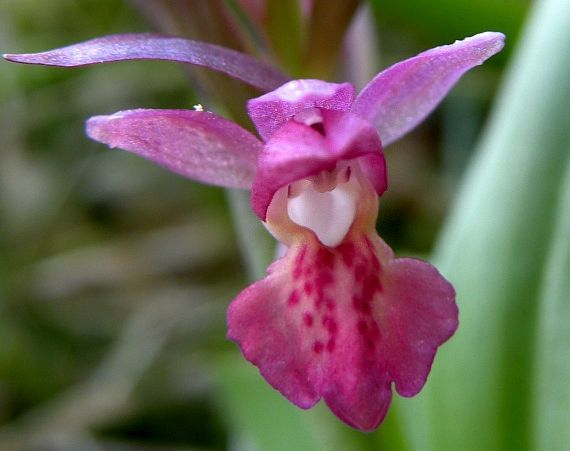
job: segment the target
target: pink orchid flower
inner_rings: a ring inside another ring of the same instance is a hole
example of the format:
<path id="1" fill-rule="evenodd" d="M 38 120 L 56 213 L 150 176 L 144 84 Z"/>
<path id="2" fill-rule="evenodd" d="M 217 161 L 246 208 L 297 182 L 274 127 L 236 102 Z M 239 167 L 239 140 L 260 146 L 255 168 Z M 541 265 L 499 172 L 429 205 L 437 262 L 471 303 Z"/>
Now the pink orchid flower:
<path id="1" fill-rule="evenodd" d="M 500 51 L 504 42 L 503 34 L 487 32 L 421 53 L 378 74 L 357 96 L 349 83 L 336 84 L 317 80 L 289 80 L 280 72 L 248 56 L 213 45 L 155 35 L 125 35 L 106 37 L 45 53 L 4 56 L 8 59 L 24 63 L 73 66 L 128 59 L 165 59 L 205 66 L 229 74 L 268 93 L 249 101 L 247 108 L 262 140 L 240 126 L 211 112 L 179 110 L 131 110 L 89 119 L 86 134 L 98 141 L 133 152 L 191 179 L 226 187 L 252 189 L 252 209 L 273 235 L 286 247 L 286 253 L 269 267 L 267 277 L 244 289 L 228 307 L 229 338 L 238 343 L 245 357 L 258 367 L 265 379 L 294 404 L 307 410 L 322 398 L 338 417 L 357 429 L 372 430 L 382 422 L 391 401 L 393 383 L 401 396 L 415 396 L 425 383 L 438 347 L 452 336 L 459 324 L 454 289 L 429 263 L 409 258 L 397 258 L 375 230 L 380 195 L 388 188 L 383 147 L 403 136 L 433 110 L 463 73 Z"/>

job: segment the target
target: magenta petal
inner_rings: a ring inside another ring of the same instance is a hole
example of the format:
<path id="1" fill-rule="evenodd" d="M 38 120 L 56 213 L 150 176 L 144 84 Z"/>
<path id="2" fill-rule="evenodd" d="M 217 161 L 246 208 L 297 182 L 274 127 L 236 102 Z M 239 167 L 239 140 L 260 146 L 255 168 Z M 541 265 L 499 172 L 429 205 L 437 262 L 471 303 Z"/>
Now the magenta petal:
<path id="1" fill-rule="evenodd" d="M 288 253 L 270 267 L 267 277 L 244 290 L 231 304 L 228 313 L 228 337 L 238 343 L 245 357 L 257 366 L 268 382 L 292 402 L 302 408 L 309 408 L 322 398 L 336 415 L 351 426 L 363 430 L 372 430 L 380 424 L 391 402 L 391 387 L 394 382 L 398 392 L 406 396 L 415 395 L 425 383 L 437 348 L 451 336 L 457 327 L 457 313 L 452 286 L 429 264 L 411 259 L 394 259 L 391 251 L 379 238 L 354 235 L 336 248 L 324 248 L 315 240 L 297 244 L 289 248 Z"/>
<path id="2" fill-rule="evenodd" d="M 288 120 L 296 114 L 305 109 L 316 107 L 342 111 L 348 111 L 354 99 L 355 94 L 354 87 L 349 83 L 330 83 L 318 80 L 307 79 L 303 80 L 292 80 L 274 91 L 248 101 L 248 112 L 261 137 L 266 141 L 270 138 L 272 134 Z"/>
<path id="3" fill-rule="evenodd" d="M 200 66 L 224 73 L 240 80 L 264 91 L 270 91 L 291 80 L 275 68 L 264 63 L 248 55 L 216 45 L 179 38 L 143 33 L 145 34 L 131 34 L 111 35 L 53 50 L 39 53 L 27 54 L 7 54 L 3 57 L 10 61 L 22 63 L 69 67 L 126 60 L 147 59 L 167 60 Z"/>
<path id="4" fill-rule="evenodd" d="M 334 169 L 338 161 L 359 158 L 362 163 L 363 170 L 371 181 L 377 193 L 381 194 L 386 188 L 387 184 L 385 162 L 381 144 L 376 132 L 368 122 L 353 114 L 330 110 L 321 110 L 323 132 L 319 131 L 295 120 L 291 120 L 281 127 L 266 144 L 258 159 L 258 167 L 252 189 L 252 208 L 261 219 L 265 220 L 267 209 L 277 190 L 288 184 L 326 170 Z"/>
<path id="5" fill-rule="evenodd" d="M 360 93 L 354 103 L 352 111 L 372 122 L 377 129 L 384 147 L 398 139 L 418 124 L 434 109 L 463 74 L 473 67 L 481 64 L 487 59 L 501 50 L 504 45 L 504 35 L 496 32 L 485 32 L 452 44 L 434 48 L 409 59 L 396 64 L 377 75 Z"/>
<path id="6" fill-rule="evenodd" d="M 109 116 L 96 116 L 87 121 L 87 133 L 89 137 L 113 147 L 117 147 L 137 154 L 181 175 L 198 181 L 226 187 L 250 189 L 255 172 L 257 155 L 262 150 L 262 143 L 253 135 L 236 124 L 212 113 L 184 110 L 162 110 L 140 109 L 119 112 Z"/>

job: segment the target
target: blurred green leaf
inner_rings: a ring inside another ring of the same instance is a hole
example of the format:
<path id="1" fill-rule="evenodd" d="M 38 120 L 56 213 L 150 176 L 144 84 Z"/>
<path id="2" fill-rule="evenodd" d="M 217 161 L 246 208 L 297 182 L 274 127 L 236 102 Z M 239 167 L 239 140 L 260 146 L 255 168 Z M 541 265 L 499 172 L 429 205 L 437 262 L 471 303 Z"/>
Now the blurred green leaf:
<path id="1" fill-rule="evenodd" d="M 253 366 L 244 363 L 241 357 L 237 358 L 237 353 L 220 359 L 216 363 L 216 372 L 221 391 L 220 402 L 220 409 L 229 420 L 231 429 L 234 433 L 234 439 L 239 441 L 242 449 L 281 451 L 299 450 L 308 451 L 320 449 L 315 431 L 307 421 L 307 415 L 302 411 L 291 404 L 262 380 Z"/>
<path id="2" fill-rule="evenodd" d="M 570 202 L 570 155 L 567 159 L 565 179 L 559 197 L 559 214 L 543 277 L 544 282 L 539 309 L 539 320 L 537 329 L 535 396 L 535 404 L 533 408 L 534 445 L 537 450 L 555 450 L 562 449 L 570 443 L 570 364 Z M 570 149 L 570 140 L 565 148 Z"/>
<path id="3" fill-rule="evenodd" d="M 275 239 L 266 231 L 262 224 L 254 214 L 251 209 L 250 198 L 250 193 L 246 191 L 230 190 L 226 190 L 228 202 L 234 223 L 234 231 L 249 278 L 252 281 L 265 277 L 268 265 L 273 261 L 275 255 L 276 243 Z"/>
<path id="4" fill-rule="evenodd" d="M 215 372 L 219 387 L 219 398 L 220 408 L 227 420 L 236 440 L 246 449 L 280 451 L 298 450 L 309 451 L 362 451 L 385 450 L 396 451 L 408 449 L 409 444 L 401 429 L 400 410 L 393 406 L 381 427 L 373 433 L 365 434 L 344 424 L 330 412 L 323 401 L 309 411 L 304 411 L 294 406 L 279 393 L 268 385 L 255 367 L 244 361 L 241 355 L 235 353 L 218 359 L 215 363 Z"/>
<path id="5" fill-rule="evenodd" d="M 519 26 L 529 5 L 529 0 L 442 0 L 395 2 L 388 0 L 370 0 L 381 30 L 388 27 L 394 29 L 405 29 L 404 39 L 413 34 L 420 39 L 425 48 L 449 42 L 484 31 L 500 31 L 507 34 L 512 41 L 519 30 Z M 402 39 L 402 34 L 398 32 L 397 39 Z"/>
<path id="6" fill-rule="evenodd" d="M 570 3 L 565 0 L 546 0 L 536 4 L 505 83 L 495 111 L 457 202 L 436 254 L 437 265 L 456 287 L 460 309 L 460 327 L 455 337 L 441 350 L 423 395 L 409 406 L 424 407 L 428 413 L 426 425 L 416 416 L 412 425 L 418 450 L 521 450 L 530 449 L 532 437 L 532 398 L 536 320 L 537 309 L 563 311 L 562 298 L 568 301 L 567 280 L 558 280 L 556 274 L 541 270 L 549 259 L 551 270 L 557 259 L 562 265 L 567 257 L 557 256 L 560 246 L 567 246 L 569 228 L 554 233 L 556 223 L 567 221 L 557 199 L 564 198 L 561 181 L 569 158 L 570 76 Z M 542 381 L 543 392 L 538 396 L 543 409 L 554 409 L 547 401 L 561 402 Z M 552 322 L 544 321 L 540 328 L 548 327 L 548 343 L 564 332 L 557 319 Z M 555 354 L 537 356 L 547 365 L 556 365 L 560 378 L 565 370 L 568 374 L 567 363 L 554 362 Z M 561 420 L 568 421 L 569 414 L 567 408 L 557 420 L 559 425 L 540 423 L 545 428 L 561 428 Z M 560 442 L 555 446 L 542 449 L 561 449 L 565 446 Z M 549 434 L 549 430 L 538 432 L 539 438 Z M 545 341 L 536 350 L 544 353 Z M 551 354 L 564 351 L 551 349 Z"/>

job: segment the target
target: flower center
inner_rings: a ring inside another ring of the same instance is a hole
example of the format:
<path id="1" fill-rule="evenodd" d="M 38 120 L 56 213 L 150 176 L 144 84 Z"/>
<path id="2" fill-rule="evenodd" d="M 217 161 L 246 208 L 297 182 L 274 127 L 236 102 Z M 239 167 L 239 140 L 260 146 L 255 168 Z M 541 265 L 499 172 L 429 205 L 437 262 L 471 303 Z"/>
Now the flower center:
<path id="1" fill-rule="evenodd" d="M 351 167 L 346 167 L 332 171 L 324 171 L 309 179 L 301 180 L 290 185 L 287 206 L 287 212 L 291 220 L 296 224 L 311 229 L 324 246 L 337 247 L 343 240 L 355 219 L 358 183 L 351 175 Z"/>

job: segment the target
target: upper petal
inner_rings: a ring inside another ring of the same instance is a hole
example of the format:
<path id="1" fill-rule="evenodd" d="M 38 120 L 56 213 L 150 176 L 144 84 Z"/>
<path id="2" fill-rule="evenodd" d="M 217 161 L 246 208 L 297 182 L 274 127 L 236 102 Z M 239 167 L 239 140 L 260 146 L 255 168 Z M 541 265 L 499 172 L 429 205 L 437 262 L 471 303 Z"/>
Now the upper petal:
<path id="1" fill-rule="evenodd" d="M 317 107 L 342 111 L 348 111 L 354 99 L 355 94 L 354 87 L 349 83 L 339 84 L 310 79 L 292 80 L 273 91 L 248 101 L 248 112 L 262 138 L 267 141 L 275 131 L 294 115 L 307 108 Z"/>
<path id="2" fill-rule="evenodd" d="M 256 159 L 262 148 L 262 143 L 253 135 L 236 124 L 212 113 L 184 110 L 162 110 L 141 109 L 118 112 L 109 116 L 96 116 L 87 121 L 87 134 L 91 138 L 109 145 L 133 152 L 183 176 L 206 183 L 233 188 L 250 188 L 255 173 Z"/>
<path id="3" fill-rule="evenodd" d="M 376 128 L 385 146 L 398 139 L 422 121 L 439 103 L 462 75 L 471 68 L 481 64 L 487 59 L 501 50 L 504 45 L 504 35 L 496 32 L 486 32 L 458 41 L 453 44 L 434 48 L 394 65 L 375 76 L 361 92 L 354 103 L 352 111 L 372 122 Z"/>
<path id="4" fill-rule="evenodd" d="M 110 35 L 65 47 L 44 52 L 28 54 L 5 54 L 4 58 L 10 61 L 31 64 L 37 64 L 59 66 L 79 66 L 99 63 L 138 59 L 151 59 L 166 60 L 191 64 L 204 67 L 227 74 L 253 86 L 263 91 L 269 91 L 289 81 L 288 77 L 275 68 L 260 61 L 248 55 L 216 45 L 180 38 L 176 38 L 155 34 L 133 34 Z"/>
<path id="5" fill-rule="evenodd" d="M 252 189 L 252 205 L 254 212 L 265 221 L 268 206 L 279 188 L 322 171 L 334 169 L 338 161 L 360 158 L 365 173 L 378 194 L 382 193 L 387 187 L 385 162 L 381 144 L 376 132 L 368 122 L 353 114 L 330 110 L 319 110 L 322 117 L 322 130 L 317 130 L 306 124 L 292 119 L 279 129 L 266 144 L 258 159 L 258 167 Z"/>

